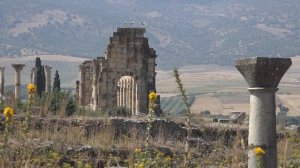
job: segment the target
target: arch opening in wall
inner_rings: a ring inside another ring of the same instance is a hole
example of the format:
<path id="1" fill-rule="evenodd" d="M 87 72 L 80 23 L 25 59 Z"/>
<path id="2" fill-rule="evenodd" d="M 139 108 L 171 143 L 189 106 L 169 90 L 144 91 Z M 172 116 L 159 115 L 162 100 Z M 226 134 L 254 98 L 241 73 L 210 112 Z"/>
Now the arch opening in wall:
<path id="1" fill-rule="evenodd" d="M 117 93 L 117 106 L 120 106 L 125 107 L 131 110 L 132 114 L 136 114 L 137 110 L 138 112 L 137 101 L 137 86 L 136 82 L 133 77 L 129 76 L 122 76 L 119 80 L 117 84 L 118 88 Z"/>

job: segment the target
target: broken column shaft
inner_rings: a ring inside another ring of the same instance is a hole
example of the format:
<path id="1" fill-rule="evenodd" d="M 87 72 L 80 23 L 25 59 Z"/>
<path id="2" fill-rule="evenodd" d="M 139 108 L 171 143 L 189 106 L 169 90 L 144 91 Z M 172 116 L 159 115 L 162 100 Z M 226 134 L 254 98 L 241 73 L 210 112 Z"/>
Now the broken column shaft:
<path id="1" fill-rule="evenodd" d="M 275 92 L 278 90 L 277 87 L 281 79 L 292 63 L 290 58 L 275 58 L 256 57 L 252 58 L 248 58 L 242 59 L 236 61 L 236 67 L 244 77 L 246 81 L 249 86 L 250 98 L 249 130 L 248 141 L 249 148 L 248 155 L 248 168 L 254 168 L 258 167 L 258 163 L 259 161 L 254 151 L 255 147 L 260 147 L 266 152 L 262 156 L 262 160 L 263 167 L 268 168 L 272 168 L 277 167 L 277 146 L 276 119 L 276 115 Z"/>
<path id="2" fill-rule="evenodd" d="M 4 73 L 5 67 L 0 67 L 0 100 L 4 94 Z"/>
<path id="3" fill-rule="evenodd" d="M 35 67 L 31 69 L 31 83 L 35 85 L 36 85 L 36 79 L 37 81 L 36 76 L 36 68 Z"/>
<path id="4" fill-rule="evenodd" d="M 46 66 L 48 65 L 44 66 L 46 74 L 45 72 L 45 75 L 46 79 L 45 84 L 46 82 L 45 86 L 46 84 L 45 91 L 46 92 L 51 92 L 51 71 L 52 67 L 50 66 Z"/>
<path id="5" fill-rule="evenodd" d="M 15 79 L 15 98 L 16 100 L 20 99 L 21 89 L 21 72 L 23 68 L 26 65 L 22 64 L 12 64 L 12 65 L 16 72 Z"/>

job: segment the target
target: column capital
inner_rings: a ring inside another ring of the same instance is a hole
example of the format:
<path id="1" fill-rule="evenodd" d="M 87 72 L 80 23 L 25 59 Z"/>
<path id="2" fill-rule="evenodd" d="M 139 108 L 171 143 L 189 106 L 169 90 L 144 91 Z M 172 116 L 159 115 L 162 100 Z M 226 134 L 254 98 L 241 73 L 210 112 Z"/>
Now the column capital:
<path id="1" fill-rule="evenodd" d="M 0 67 L 0 71 L 4 71 L 5 69 L 5 67 Z"/>
<path id="2" fill-rule="evenodd" d="M 18 71 L 22 70 L 25 65 L 26 64 L 12 64 L 12 67 L 17 71 Z"/>
<path id="3" fill-rule="evenodd" d="M 51 71 L 52 67 L 53 66 L 47 65 L 44 66 L 44 67 L 46 71 Z"/>
<path id="4" fill-rule="evenodd" d="M 247 58 L 241 59 L 236 60 L 235 65 L 235 66 L 243 76 L 245 79 L 250 88 L 277 88 L 278 85 L 282 77 L 292 64 L 291 58 L 279 58 L 259 57 L 255 57 L 251 58 Z"/>
<path id="5" fill-rule="evenodd" d="M 84 68 L 84 66 L 83 65 L 79 65 L 79 69 L 81 72 Z"/>

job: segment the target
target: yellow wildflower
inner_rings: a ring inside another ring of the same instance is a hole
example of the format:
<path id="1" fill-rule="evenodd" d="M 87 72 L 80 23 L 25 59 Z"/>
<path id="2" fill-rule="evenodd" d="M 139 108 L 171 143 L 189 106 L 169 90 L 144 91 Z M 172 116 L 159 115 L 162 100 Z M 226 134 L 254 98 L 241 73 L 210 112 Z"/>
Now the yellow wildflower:
<path id="1" fill-rule="evenodd" d="M 254 150 L 256 156 L 261 156 L 265 154 L 266 153 L 265 150 L 260 147 L 255 147 Z"/>
<path id="2" fill-rule="evenodd" d="M 149 96 L 149 102 L 153 104 L 156 100 L 157 98 L 157 94 L 153 91 L 150 92 L 148 98 Z"/>
<path id="3" fill-rule="evenodd" d="M 137 167 L 140 168 L 144 168 L 144 164 L 143 163 L 139 163 Z"/>
<path id="4" fill-rule="evenodd" d="M 4 115 L 7 121 L 11 119 L 14 115 L 14 111 L 13 108 L 9 107 L 6 107 L 4 110 Z"/>
<path id="5" fill-rule="evenodd" d="M 136 153 L 140 153 L 142 150 L 140 148 L 136 148 L 135 151 Z"/>
<path id="6" fill-rule="evenodd" d="M 173 159 L 169 156 L 168 155 L 165 159 L 166 162 L 171 162 L 172 160 Z"/>
<path id="7" fill-rule="evenodd" d="M 157 157 L 161 157 L 165 155 L 163 154 L 165 153 L 159 152 L 157 153 Z"/>
<path id="8" fill-rule="evenodd" d="M 27 85 L 27 88 L 28 92 L 30 95 L 35 93 L 36 91 L 36 86 L 33 84 L 31 83 Z"/>

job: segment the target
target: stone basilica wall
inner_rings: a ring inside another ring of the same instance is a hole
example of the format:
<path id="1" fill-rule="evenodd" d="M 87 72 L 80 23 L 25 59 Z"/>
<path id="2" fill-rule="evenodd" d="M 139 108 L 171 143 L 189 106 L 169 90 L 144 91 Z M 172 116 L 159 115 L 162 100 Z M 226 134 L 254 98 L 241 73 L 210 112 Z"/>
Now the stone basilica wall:
<path id="1" fill-rule="evenodd" d="M 148 40 L 144 35 L 145 31 L 145 28 L 119 28 L 113 34 L 108 45 L 105 57 L 99 57 L 93 60 L 84 62 L 80 67 L 80 80 L 77 84 L 77 93 L 76 95 L 77 103 L 83 106 L 91 106 L 94 110 L 99 108 L 103 109 L 116 106 L 125 106 L 130 109 L 135 113 L 140 112 L 147 113 L 148 101 L 148 94 L 150 90 L 155 90 L 155 70 L 156 62 L 155 64 L 156 53 L 154 49 L 149 47 Z"/>

